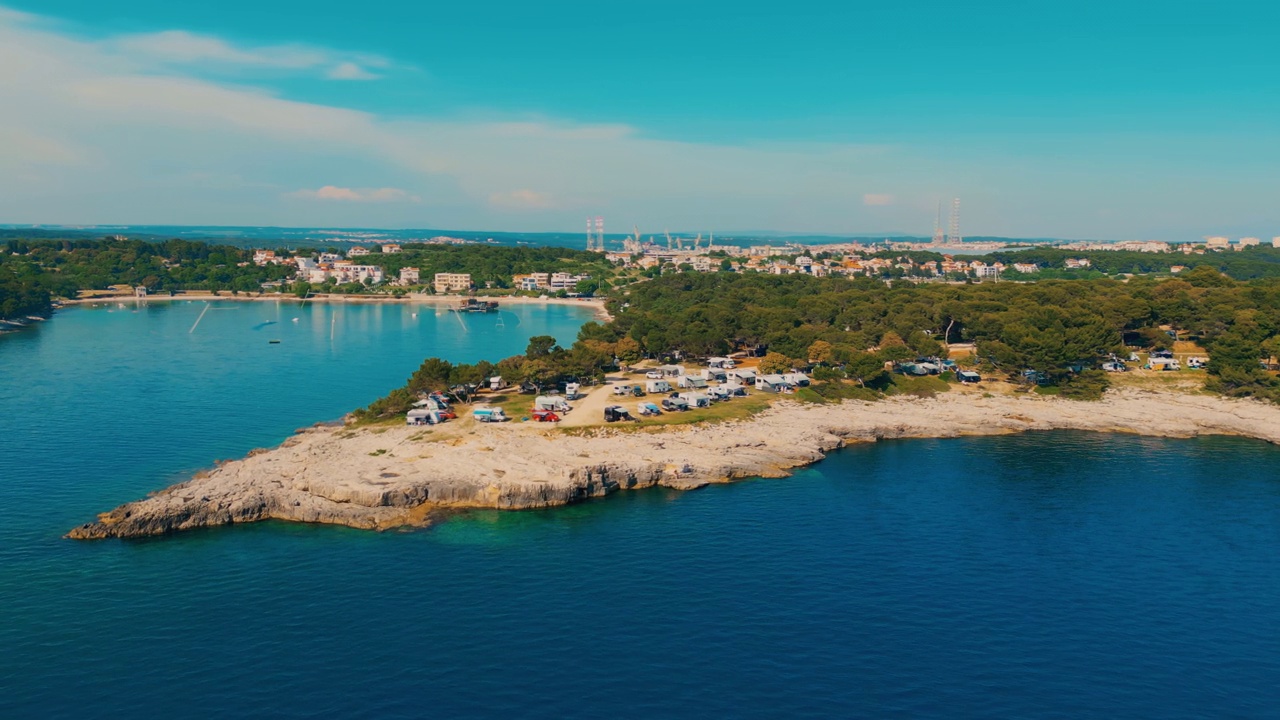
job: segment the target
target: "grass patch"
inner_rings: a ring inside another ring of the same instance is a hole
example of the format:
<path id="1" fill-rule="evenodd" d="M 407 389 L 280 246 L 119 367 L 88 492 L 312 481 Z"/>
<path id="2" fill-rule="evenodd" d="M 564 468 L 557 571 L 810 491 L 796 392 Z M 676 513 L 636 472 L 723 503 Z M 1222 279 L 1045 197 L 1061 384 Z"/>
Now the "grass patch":
<path id="1" fill-rule="evenodd" d="M 560 432 L 573 435 L 591 435 L 602 427 L 621 432 L 640 432 L 663 427 L 697 424 L 712 424 L 747 419 L 769 408 L 772 402 L 767 396 L 754 395 L 743 398 L 735 398 L 729 401 L 716 403 L 709 407 L 680 412 L 665 412 L 660 416 L 642 418 L 640 422 L 621 422 L 581 427 L 565 428 Z"/>
<path id="2" fill-rule="evenodd" d="M 1057 396 L 1061 394 L 1062 387 L 1052 386 L 1036 385 L 1033 390 L 1036 394 L 1044 396 Z"/>
<path id="3" fill-rule="evenodd" d="M 896 395 L 910 395 L 925 398 L 931 397 L 940 392 L 947 392 L 951 390 L 951 386 L 939 377 L 935 376 L 904 376 L 894 375 L 887 394 Z"/>
<path id="4" fill-rule="evenodd" d="M 380 456 L 385 454 L 389 451 L 386 449 L 378 449 L 367 454 L 373 456 Z"/>

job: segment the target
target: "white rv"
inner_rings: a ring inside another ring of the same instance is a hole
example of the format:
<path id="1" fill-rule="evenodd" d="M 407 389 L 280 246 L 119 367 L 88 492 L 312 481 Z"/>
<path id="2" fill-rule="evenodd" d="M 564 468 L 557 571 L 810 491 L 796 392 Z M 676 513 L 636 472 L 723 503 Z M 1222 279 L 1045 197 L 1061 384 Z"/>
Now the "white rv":
<path id="1" fill-rule="evenodd" d="M 651 393 L 666 393 L 671 391 L 671 386 L 669 382 L 665 380 L 647 380 L 645 386 L 646 392 Z"/>
<path id="2" fill-rule="evenodd" d="M 569 412 L 571 408 L 563 397 L 555 396 L 539 396 L 535 398 L 534 406 L 535 410 L 549 410 L 559 413 L 565 413 Z"/>

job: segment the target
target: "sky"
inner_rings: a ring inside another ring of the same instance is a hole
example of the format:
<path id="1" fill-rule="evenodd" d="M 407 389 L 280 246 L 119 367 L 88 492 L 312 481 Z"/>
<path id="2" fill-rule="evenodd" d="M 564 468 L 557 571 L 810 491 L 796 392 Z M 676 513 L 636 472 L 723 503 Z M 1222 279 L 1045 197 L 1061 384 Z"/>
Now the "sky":
<path id="1" fill-rule="evenodd" d="M 253 225 L 575 231 L 591 216 L 604 216 L 607 230 L 832 233 L 932 233 L 938 204 L 961 198 L 961 230 L 971 236 L 1192 240 L 1207 235 L 1280 236 L 1280 4 L 1269 2 L 912 2 L 772 3 L 652 0 L 642 3 L 552 2 L 443 3 L 395 0 L 364 5 L 326 0 L 227 0 L 198 4 L 165 0 L 0 0 L 0 110 L 0 223 Z"/>

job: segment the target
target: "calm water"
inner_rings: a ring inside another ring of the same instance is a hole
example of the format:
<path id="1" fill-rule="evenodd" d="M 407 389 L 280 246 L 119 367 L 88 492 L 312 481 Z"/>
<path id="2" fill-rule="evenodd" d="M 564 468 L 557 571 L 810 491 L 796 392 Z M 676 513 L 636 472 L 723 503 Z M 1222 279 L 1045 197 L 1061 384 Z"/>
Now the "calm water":
<path id="1" fill-rule="evenodd" d="M 645 491 L 547 512 L 477 513 L 427 531 L 374 534 L 340 528 L 266 524 L 197 532 L 160 540 L 79 544 L 58 539 L 68 527 L 221 458 L 280 441 L 299 425 L 337 416 L 400 382 L 426 353 L 463 360 L 519 352 L 529 334 L 550 333 L 567 343 L 585 317 L 575 308 L 527 309 L 503 318 L 466 318 L 396 307 L 299 308 L 226 303 L 188 333 L 203 304 L 69 311 L 30 333 L 0 337 L 0 717 L 241 716 L 826 717 L 1275 717 L 1280 706 L 1280 449 L 1240 439 L 1173 441 L 1081 434 L 886 443 L 849 449 L 789 479 L 747 482 L 690 493 Z"/>

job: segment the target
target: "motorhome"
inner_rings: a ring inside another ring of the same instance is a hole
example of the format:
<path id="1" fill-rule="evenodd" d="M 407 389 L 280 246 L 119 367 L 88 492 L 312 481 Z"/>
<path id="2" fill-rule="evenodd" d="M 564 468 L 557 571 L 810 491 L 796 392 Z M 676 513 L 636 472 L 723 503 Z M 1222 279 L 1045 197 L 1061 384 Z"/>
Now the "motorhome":
<path id="1" fill-rule="evenodd" d="M 563 397 L 555 396 L 539 396 L 535 398 L 534 405 L 534 410 L 550 410 L 561 414 L 569 412 L 571 408 L 567 402 Z"/>
<path id="2" fill-rule="evenodd" d="M 659 393 L 670 392 L 672 388 L 669 382 L 665 380 L 648 380 L 645 385 L 645 390 L 649 393 Z"/>
<path id="3" fill-rule="evenodd" d="M 571 382 L 565 384 L 565 397 L 570 400 L 579 398 L 580 387 L 580 383 L 575 382 Z"/>
<path id="4" fill-rule="evenodd" d="M 502 390 L 508 386 L 501 376 L 494 376 L 489 378 L 489 386 L 491 391 L 496 392 Z"/>
<path id="5" fill-rule="evenodd" d="M 713 381 L 724 382 L 727 378 L 726 370 L 721 368 L 709 368 L 701 370 L 700 377 L 708 381 Z"/>
<path id="6" fill-rule="evenodd" d="M 736 381 L 741 384 L 749 386 L 754 384 L 757 376 L 755 371 L 751 369 L 734 369 L 725 371 L 728 382 Z"/>
<path id="7" fill-rule="evenodd" d="M 721 357 L 712 357 L 708 359 L 708 367 L 715 369 L 733 369 L 736 365 L 735 361 L 729 358 Z"/>

